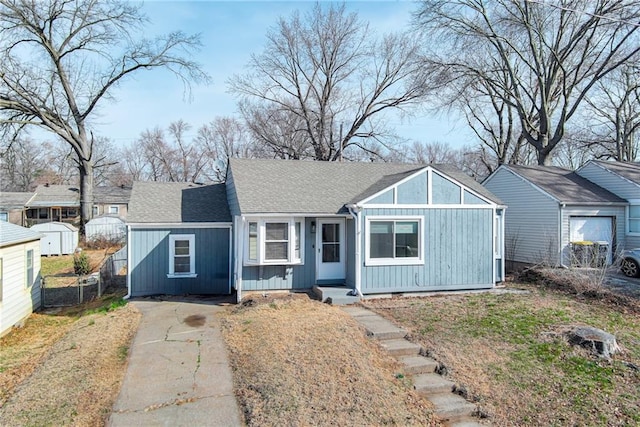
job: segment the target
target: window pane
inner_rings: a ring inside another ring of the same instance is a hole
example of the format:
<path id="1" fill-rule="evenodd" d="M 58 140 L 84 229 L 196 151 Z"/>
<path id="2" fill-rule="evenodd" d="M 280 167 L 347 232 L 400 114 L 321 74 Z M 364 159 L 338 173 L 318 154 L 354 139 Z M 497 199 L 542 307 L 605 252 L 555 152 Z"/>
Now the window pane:
<path id="1" fill-rule="evenodd" d="M 288 242 L 265 242 L 265 260 L 286 260 L 288 257 Z"/>
<path id="2" fill-rule="evenodd" d="M 280 240 L 280 241 L 284 240 L 288 240 L 288 223 L 266 223 L 265 226 L 266 235 L 265 237 L 267 241 Z"/>
<path id="3" fill-rule="evenodd" d="M 629 207 L 629 217 L 631 218 L 640 219 L 640 205 L 633 205 Z"/>
<path id="4" fill-rule="evenodd" d="M 175 257 L 174 258 L 174 272 L 177 273 L 190 273 L 190 257 L 188 256 L 177 256 Z"/>
<path id="5" fill-rule="evenodd" d="M 336 262 L 340 262 L 340 243 L 325 243 L 322 247 L 322 262 L 327 263 Z"/>
<path id="6" fill-rule="evenodd" d="M 257 260 L 258 242 L 258 227 L 257 222 L 249 222 L 248 227 L 249 232 L 248 239 L 248 260 Z"/>
<path id="7" fill-rule="evenodd" d="M 629 222 L 629 232 L 638 233 L 640 233 L 640 219 L 630 219 Z"/>
<path id="8" fill-rule="evenodd" d="M 393 222 L 376 221 L 370 223 L 370 258 L 393 258 Z"/>
<path id="9" fill-rule="evenodd" d="M 330 243 L 338 242 L 339 237 L 339 224 L 322 224 L 322 242 L 332 242 Z"/>
<path id="10" fill-rule="evenodd" d="M 33 250 L 28 250 L 27 253 L 27 257 L 26 261 L 27 265 L 27 287 L 32 286 L 33 284 L 34 279 L 33 262 Z"/>
<path id="11" fill-rule="evenodd" d="M 176 256 L 183 255 L 189 255 L 189 241 L 187 240 L 176 240 L 175 243 L 175 254 Z"/>
<path id="12" fill-rule="evenodd" d="M 396 244 L 395 253 L 396 257 L 411 257 L 416 258 L 419 256 L 418 241 L 418 222 L 398 222 L 395 224 L 396 240 Z"/>
<path id="13" fill-rule="evenodd" d="M 294 256 L 296 259 L 300 259 L 301 257 L 300 243 L 301 223 L 299 222 L 295 222 L 295 235 Z"/>

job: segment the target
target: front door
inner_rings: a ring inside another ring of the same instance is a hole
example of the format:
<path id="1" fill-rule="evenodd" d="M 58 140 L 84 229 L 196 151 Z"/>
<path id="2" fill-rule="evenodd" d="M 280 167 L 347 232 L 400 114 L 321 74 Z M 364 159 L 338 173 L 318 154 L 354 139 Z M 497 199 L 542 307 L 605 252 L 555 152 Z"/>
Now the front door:
<path id="1" fill-rule="evenodd" d="M 318 228 L 316 240 L 317 256 L 316 262 L 317 268 L 317 280 L 345 280 L 345 246 L 344 242 L 345 238 L 345 221 L 341 218 L 336 219 L 322 219 L 318 221 Z"/>

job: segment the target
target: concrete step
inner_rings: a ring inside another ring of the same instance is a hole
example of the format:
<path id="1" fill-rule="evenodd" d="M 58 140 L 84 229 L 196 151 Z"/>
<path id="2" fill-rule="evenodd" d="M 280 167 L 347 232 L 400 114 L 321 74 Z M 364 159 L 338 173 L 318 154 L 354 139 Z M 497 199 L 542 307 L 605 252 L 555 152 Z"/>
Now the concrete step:
<path id="1" fill-rule="evenodd" d="M 438 366 L 438 362 L 431 358 L 422 356 L 403 356 L 398 359 L 404 366 L 404 374 L 411 375 L 427 373 L 433 373 Z"/>
<path id="2" fill-rule="evenodd" d="M 407 334 L 406 330 L 395 325 L 386 319 L 376 315 L 377 316 L 361 316 L 356 319 L 366 330 L 368 335 L 380 340 L 387 340 L 404 338 Z"/>
<path id="3" fill-rule="evenodd" d="M 448 425 L 453 425 L 453 422 L 462 421 L 472 416 L 472 415 L 476 409 L 476 405 L 466 400 L 460 396 L 449 392 L 450 393 L 433 394 L 429 395 L 428 399 L 434 405 L 435 415 Z"/>
<path id="4" fill-rule="evenodd" d="M 413 375 L 413 382 L 415 390 L 422 394 L 426 395 L 430 399 L 429 395 L 444 393 L 452 393 L 452 389 L 455 383 L 446 379 L 440 375 L 435 373 L 424 373 L 424 374 Z"/>
<path id="5" fill-rule="evenodd" d="M 421 347 L 404 339 L 395 339 L 383 340 L 379 342 L 385 350 L 390 354 L 395 357 L 414 355 L 418 355 L 420 351 Z"/>
<path id="6" fill-rule="evenodd" d="M 332 305 L 349 305 L 358 303 L 360 301 L 359 297 L 352 296 L 348 296 L 338 297 L 332 296 L 334 297 L 330 297 L 324 298 L 323 302 L 325 302 Z"/>
<path id="7" fill-rule="evenodd" d="M 333 305 L 345 305 L 357 303 L 361 300 L 358 296 L 350 295 L 353 290 L 345 286 L 334 286 L 336 287 L 320 286 L 315 285 L 313 289 L 314 294 L 323 302 L 329 303 Z"/>

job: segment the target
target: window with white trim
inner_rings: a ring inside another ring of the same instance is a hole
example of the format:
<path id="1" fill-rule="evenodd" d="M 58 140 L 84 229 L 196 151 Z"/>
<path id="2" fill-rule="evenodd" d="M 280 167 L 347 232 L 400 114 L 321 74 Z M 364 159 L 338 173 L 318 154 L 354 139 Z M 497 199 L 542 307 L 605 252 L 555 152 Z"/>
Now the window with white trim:
<path id="1" fill-rule="evenodd" d="M 630 204 L 628 210 L 628 233 L 640 234 L 640 202 Z"/>
<path id="2" fill-rule="evenodd" d="M 368 217 L 366 225 L 366 265 L 400 265 L 423 264 L 423 253 L 422 218 L 394 218 Z"/>
<path id="3" fill-rule="evenodd" d="M 27 288 L 32 286 L 34 282 L 34 251 L 31 249 L 26 251 L 26 286 Z"/>
<path id="4" fill-rule="evenodd" d="M 177 234 L 168 236 L 170 245 L 169 252 L 169 278 L 190 277 L 196 277 L 195 264 L 195 235 L 191 234 Z"/>
<path id="5" fill-rule="evenodd" d="M 256 265 L 273 264 L 277 265 L 302 264 L 304 241 L 304 220 L 300 218 L 262 218 L 248 221 L 246 225 L 245 265 Z"/>
<path id="6" fill-rule="evenodd" d="M 119 206 L 109 206 L 109 214 L 114 215 L 118 215 L 119 213 Z"/>

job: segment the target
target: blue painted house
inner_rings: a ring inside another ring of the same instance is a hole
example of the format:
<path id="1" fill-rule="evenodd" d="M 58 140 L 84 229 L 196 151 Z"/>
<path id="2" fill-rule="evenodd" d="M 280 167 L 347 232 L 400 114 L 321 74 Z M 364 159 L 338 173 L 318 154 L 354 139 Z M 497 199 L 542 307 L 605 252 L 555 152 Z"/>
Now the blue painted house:
<path id="1" fill-rule="evenodd" d="M 494 195 L 457 169 L 440 165 L 423 166 L 399 164 L 230 159 L 226 184 L 182 188 L 175 184 L 136 183 L 133 188 L 129 211 L 130 245 L 130 294 L 179 293 L 198 290 L 202 293 L 228 293 L 235 289 L 239 300 L 247 291 L 304 290 L 314 287 L 337 286 L 356 296 L 435 291 L 490 288 L 503 279 L 502 222 L 504 208 Z M 226 289 L 208 284 L 199 266 L 216 264 L 220 267 L 214 274 L 224 276 L 222 264 L 214 261 L 218 256 L 227 263 L 228 285 Z M 177 272 L 175 253 L 186 250 L 194 268 Z M 207 240 L 200 236 L 213 230 L 230 232 L 230 240 Z M 176 205 L 168 214 L 162 208 L 167 202 L 169 192 Z M 199 206 L 192 205 L 190 191 L 200 191 Z M 198 215 L 199 221 L 190 221 L 187 214 Z"/>

